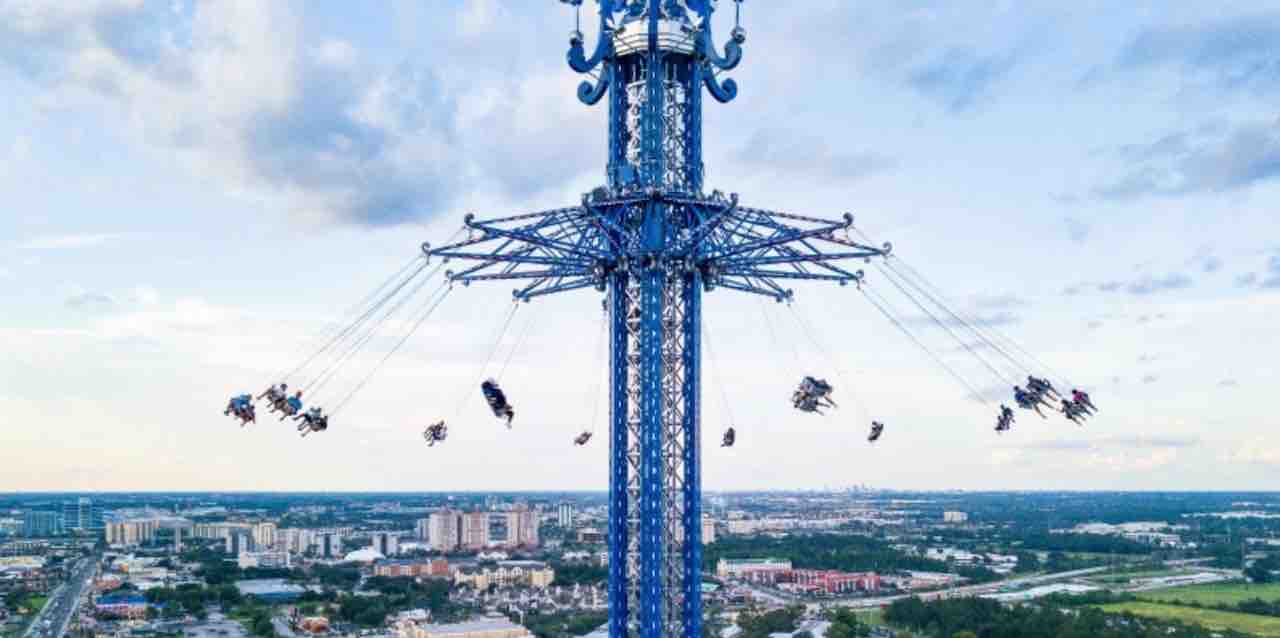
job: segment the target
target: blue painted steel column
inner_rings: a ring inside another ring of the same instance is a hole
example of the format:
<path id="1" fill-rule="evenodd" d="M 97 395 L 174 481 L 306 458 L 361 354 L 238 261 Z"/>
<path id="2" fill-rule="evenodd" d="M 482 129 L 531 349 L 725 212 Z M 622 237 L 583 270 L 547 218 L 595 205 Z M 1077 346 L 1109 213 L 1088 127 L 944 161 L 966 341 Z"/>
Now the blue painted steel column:
<path id="1" fill-rule="evenodd" d="M 627 634 L 628 609 L 627 605 L 628 491 L 627 487 L 628 469 L 627 383 L 628 373 L 626 313 L 627 309 L 626 295 L 627 275 L 624 271 L 611 275 L 609 294 L 610 331 L 610 457 L 609 494 L 609 565 L 608 596 L 610 637 L 625 638 Z"/>
<path id="2" fill-rule="evenodd" d="M 701 322 L 702 283 L 700 274 L 695 273 L 684 278 L 682 291 L 685 315 L 682 327 L 684 347 L 683 362 L 685 373 L 683 393 L 684 409 L 684 480 L 682 496 L 684 500 L 684 535 L 683 552 L 684 569 L 682 613 L 685 638 L 702 638 L 701 570 L 703 559 L 701 529 L 701 435 L 700 426 Z"/>

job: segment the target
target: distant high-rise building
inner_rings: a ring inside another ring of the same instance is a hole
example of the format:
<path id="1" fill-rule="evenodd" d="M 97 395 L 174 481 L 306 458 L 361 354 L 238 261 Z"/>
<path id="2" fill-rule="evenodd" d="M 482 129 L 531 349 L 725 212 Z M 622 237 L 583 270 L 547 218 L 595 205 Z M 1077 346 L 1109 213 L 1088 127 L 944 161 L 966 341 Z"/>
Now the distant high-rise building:
<path id="1" fill-rule="evenodd" d="M 574 506 L 568 503 L 561 503 L 558 508 L 557 517 L 558 524 L 561 528 L 568 529 L 572 527 L 574 519 Z"/>
<path id="2" fill-rule="evenodd" d="M 372 536 L 372 548 L 386 557 L 395 556 L 398 552 L 398 539 L 394 534 L 388 533 L 377 533 Z"/>
<path id="3" fill-rule="evenodd" d="M 432 548 L 438 551 L 445 552 L 457 551 L 462 542 L 460 512 L 447 509 L 432 513 L 428 519 L 429 523 L 428 540 Z"/>
<path id="4" fill-rule="evenodd" d="M 425 518 L 415 520 L 415 538 L 421 540 L 426 541 L 430 541 L 430 518 Z"/>
<path id="5" fill-rule="evenodd" d="M 151 542 L 155 537 L 161 522 L 157 519 L 129 519 L 127 520 L 113 520 L 108 522 L 104 528 L 104 540 L 109 545 L 117 547 L 133 547 Z"/>
<path id="6" fill-rule="evenodd" d="M 182 536 L 183 526 L 178 526 L 174 528 L 174 543 L 173 550 L 174 554 L 181 554 L 182 548 Z"/>
<path id="7" fill-rule="evenodd" d="M 225 546 L 225 552 L 233 556 L 237 556 L 242 553 L 255 551 L 255 545 L 253 536 L 248 529 L 240 528 L 228 529 L 224 538 Z"/>
<path id="8" fill-rule="evenodd" d="M 319 555 L 324 558 L 336 558 L 342 556 L 342 538 L 340 534 L 332 532 L 324 532 L 319 535 L 316 540 Z"/>
<path id="9" fill-rule="evenodd" d="M 715 522 L 711 517 L 704 516 L 702 520 L 702 531 L 701 529 L 702 541 L 705 544 L 709 544 L 715 542 L 716 538 L 716 531 Z"/>
<path id="10" fill-rule="evenodd" d="M 277 530 L 276 524 L 271 522 L 262 522 L 255 524 L 252 528 L 252 532 L 255 544 L 260 548 L 269 548 L 274 546 L 276 542 Z"/>
<path id="11" fill-rule="evenodd" d="M 943 520 L 947 523 L 964 523 L 968 521 L 968 514 L 960 511 L 945 511 L 943 514 Z"/>
<path id="12" fill-rule="evenodd" d="M 489 540 L 489 517 L 488 512 L 476 511 L 461 514 L 460 536 L 462 546 L 468 549 L 477 550 L 487 547 Z"/>
<path id="13" fill-rule="evenodd" d="M 537 547 L 539 543 L 539 531 L 538 527 L 539 519 L 538 513 L 531 510 L 526 506 L 516 508 L 516 521 L 514 537 L 510 540 L 510 544 L 525 547 Z"/>
<path id="14" fill-rule="evenodd" d="M 62 517 L 55 511 L 29 511 L 24 514 L 23 527 L 23 535 L 30 538 L 54 536 L 63 533 L 63 524 Z"/>

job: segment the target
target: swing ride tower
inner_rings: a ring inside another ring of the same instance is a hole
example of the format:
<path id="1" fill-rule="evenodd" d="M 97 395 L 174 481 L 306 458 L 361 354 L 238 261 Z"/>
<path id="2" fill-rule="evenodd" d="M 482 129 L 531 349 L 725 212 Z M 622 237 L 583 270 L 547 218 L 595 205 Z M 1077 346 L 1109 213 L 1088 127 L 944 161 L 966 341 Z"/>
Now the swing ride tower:
<path id="1" fill-rule="evenodd" d="M 608 98 L 607 183 L 569 207 L 489 220 L 466 216 L 467 238 L 448 245 L 422 247 L 428 255 L 464 262 L 465 267 L 446 273 L 451 282 L 517 281 L 516 302 L 592 287 L 605 293 L 609 324 L 609 629 L 611 638 L 701 637 L 701 339 L 703 294 L 720 288 L 789 301 L 789 279 L 859 284 L 863 273 L 847 268 L 847 262 L 888 256 L 890 246 L 874 247 L 849 240 L 852 215 L 832 220 L 747 207 L 717 191 L 704 193 L 702 153 L 702 90 L 722 104 L 736 98 L 736 82 L 719 77 L 740 63 L 745 34 L 738 21 L 742 0 L 735 0 L 734 26 L 722 54 L 711 38 L 716 0 L 599 0 L 599 38 L 588 55 L 581 30 L 572 31 L 567 61 L 572 69 L 589 77 L 577 88 L 578 99 L 590 106 Z M 561 0 L 580 12 L 582 0 Z"/>

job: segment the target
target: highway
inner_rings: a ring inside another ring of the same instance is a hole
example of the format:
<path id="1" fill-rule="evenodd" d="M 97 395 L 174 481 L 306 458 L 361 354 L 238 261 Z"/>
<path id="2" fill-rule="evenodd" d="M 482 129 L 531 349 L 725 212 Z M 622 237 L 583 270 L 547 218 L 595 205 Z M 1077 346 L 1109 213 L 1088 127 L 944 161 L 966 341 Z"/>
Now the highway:
<path id="1" fill-rule="evenodd" d="M 71 576 L 61 585 L 54 590 L 45 606 L 32 622 L 23 638 L 59 638 L 64 635 L 85 591 L 96 572 L 98 559 L 95 555 L 80 560 L 72 571 Z"/>

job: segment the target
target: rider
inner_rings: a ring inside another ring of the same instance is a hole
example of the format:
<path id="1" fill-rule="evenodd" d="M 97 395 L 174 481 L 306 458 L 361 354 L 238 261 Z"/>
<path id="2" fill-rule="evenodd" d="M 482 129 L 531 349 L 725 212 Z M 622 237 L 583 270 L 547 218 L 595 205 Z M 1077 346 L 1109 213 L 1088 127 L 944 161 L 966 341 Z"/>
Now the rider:
<path id="1" fill-rule="evenodd" d="M 446 438 L 447 432 L 447 428 L 443 420 L 429 426 L 423 434 L 428 443 L 428 447 L 433 446 L 438 442 L 442 441 Z"/>
<path id="2" fill-rule="evenodd" d="M 327 430 L 327 421 L 328 417 L 324 415 L 316 417 L 314 421 L 310 422 L 308 429 L 302 431 L 301 436 L 303 437 L 312 432 L 321 432 Z"/>
<path id="3" fill-rule="evenodd" d="M 239 411 L 238 409 L 235 415 L 241 420 L 241 428 L 251 422 L 256 423 L 256 414 L 255 407 L 252 403 L 244 405 Z"/>
<path id="4" fill-rule="evenodd" d="M 733 427 L 729 427 L 724 433 L 721 447 L 732 447 L 736 440 L 736 432 Z"/>
<path id="5" fill-rule="evenodd" d="M 251 404 L 252 396 L 247 394 L 234 396 L 229 400 L 228 405 L 224 411 L 224 415 L 231 415 L 233 412 L 239 414 L 243 409 Z"/>
<path id="6" fill-rule="evenodd" d="M 1022 409 L 1033 409 L 1043 418 L 1047 418 L 1040 409 L 1038 404 L 1043 401 L 1037 395 L 1025 391 L 1019 386 L 1013 386 L 1015 401 Z"/>
<path id="7" fill-rule="evenodd" d="M 589 441 L 592 436 L 592 432 L 588 431 L 584 431 L 574 439 L 575 445 L 579 446 L 583 446 Z"/>
<path id="8" fill-rule="evenodd" d="M 508 403 L 504 393 L 498 385 L 496 381 L 492 379 L 488 379 L 482 383 L 482 391 L 488 404 L 495 415 L 500 418 L 505 418 L 507 422 L 507 427 L 511 428 L 511 423 L 514 417 L 514 410 Z"/>
<path id="9" fill-rule="evenodd" d="M 315 406 L 305 412 L 299 413 L 292 418 L 296 421 L 301 421 L 302 423 L 298 425 L 298 430 L 301 431 L 308 428 L 322 416 L 322 408 Z"/>
<path id="10" fill-rule="evenodd" d="M 303 405 L 301 399 L 302 393 L 299 389 L 292 397 L 290 397 L 284 402 L 286 406 L 280 419 L 282 421 L 287 417 L 299 413 L 302 409 Z"/>
<path id="11" fill-rule="evenodd" d="M 1084 417 L 1083 408 L 1077 405 L 1073 402 L 1067 399 L 1062 399 L 1060 411 L 1070 420 L 1074 422 L 1078 425 L 1083 425 L 1083 419 Z"/>
<path id="12" fill-rule="evenodd" d="M 1073 389 L 1071 392 L 1073 402 L 1080 406 L 1088 409 L 1089 411 L 1096 412 L 1097 410 L 1087 393 L 1078 389 Z"/>
<path id="13" fill-rule="evenodd" d="M 1014 413 L 1012 409 L 1003 404 L 1000 406 L 1001 412 L 998 418 L 996 429 L 997 432 L 1002 432 L 1011 428 L 1011 425 L 1014 419 Z"/>
<path id="14" fill-rule="evenodd" d="M 287 383 L 281 382 L 280 384 L 271 386 L 256 398 L 260 399 L 267 398 L 269 402 L 273 403 L 285 397 L 288 389 Z"/>
<path id="15" fill-rule="evenodd" d="M 1057 398 L 1062 398 L 1053 386 L 1051 382 L 1047 380 L 1028 375 L 1027 380 L 1027 388 L 1032 392 L 1039 395 L 1050 394 Z"/>
<path id="16" fill-rule="evenodd" d="M 884 428 L 884 424 L 877 421 L 872 421 L 871 431 L 868 437 L 868 442 L 875 442 L 880 438 Z"/>

